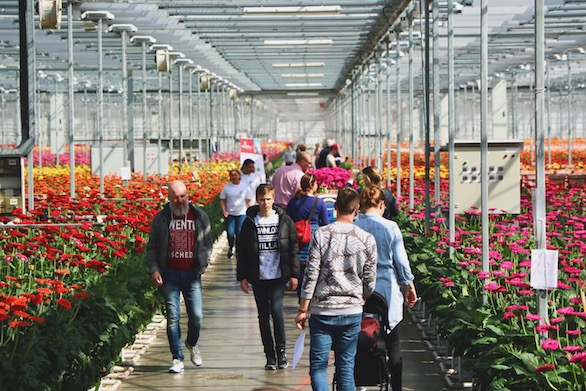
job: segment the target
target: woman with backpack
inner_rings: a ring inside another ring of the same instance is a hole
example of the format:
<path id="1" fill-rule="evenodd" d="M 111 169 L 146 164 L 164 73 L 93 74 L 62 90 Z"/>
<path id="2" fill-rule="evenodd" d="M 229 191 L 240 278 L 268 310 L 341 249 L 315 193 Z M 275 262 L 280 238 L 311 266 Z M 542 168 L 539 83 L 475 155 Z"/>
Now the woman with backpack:
<path id="1" fill-rule="evenodd" d="M 304 220 L 309 220 L 312 234 L 320 226 L 326 225 L 330 223 L 326 205 L 324 201 L 315 195 L 318 186 L 316 177 L 312 174 L 305 173 L 300 180 L 300 188 L 286 206 L 286 214 L 290 216 L 294 223 Z M 308 255 L 309 242 L 305 243 L 299 243 L 300 278 L 297 291 L 299 297 L 300 290 Z"/>

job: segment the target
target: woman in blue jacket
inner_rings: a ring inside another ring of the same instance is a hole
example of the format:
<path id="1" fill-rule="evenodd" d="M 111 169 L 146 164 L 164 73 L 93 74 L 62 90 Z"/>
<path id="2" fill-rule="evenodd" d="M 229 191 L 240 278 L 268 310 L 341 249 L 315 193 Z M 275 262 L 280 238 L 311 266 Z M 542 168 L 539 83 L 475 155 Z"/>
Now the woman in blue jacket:
<path id="1" fill-rule="evenodd" d="M 354 224 L 375 236 L 377 247 L 377 267 L 375 291 L 384 297 L 389 308 L 388 314 L 390 333 L 384 337 L 389 357 L 388 365 L 391 378 L 392 391 L 400 391 L 402 384 L 402 362 L 399 331 L 398 325 L 403 318 L 403 304 L 404 298 L 399 286 L 406 286 L 405 300 L 408 306 L 412 307 L 418 299 L 413 281 L 414 277 L 411 271 L 407 254 L 405 248 L 402 234 L 396 222 L 383 218 L 385 207 L 385 197 L 382 189 L 377 186 L 371 186 L 364 189 L 361 193 L 360 205 L 362 214 Z"/>

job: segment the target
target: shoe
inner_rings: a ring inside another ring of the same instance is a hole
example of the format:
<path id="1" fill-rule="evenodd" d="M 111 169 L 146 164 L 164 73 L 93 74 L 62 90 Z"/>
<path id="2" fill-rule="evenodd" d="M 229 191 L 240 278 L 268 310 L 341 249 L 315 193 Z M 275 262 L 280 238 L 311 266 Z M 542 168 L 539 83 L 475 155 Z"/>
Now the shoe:
<path id="1" fill-rule="evenodd" d="M 284 369 L 288 367 L 289 365 L 287 358 L 287 356 L 284 349 L 278 352 L 278 369 Z"/>
<path id="2" fill-rule="evenodd" d="M 186 340 L 185 344 L 190 353 L 190 358 L 192 363 L 196 366 L 201 366 L 203 361 L 197 344 L 193 347 L 189 345 L 188 344 Z"/>
<path id="3" fill-rule="evenodd" d="M 276 359 L 273 357 L 267 357 L 267 362 L 264 368 L 266 370 L 276 370 L 277 368 L 276 363 Z"/>
<path id="4" fill-rule="evenodd" d="M 184 365 L 182 361 L 178 359 L 173 359 L 172 364 L 173 365 L 169 368 L 169 372 L 174 373 L 180 373 L 184 372 Z"/>
<path id="5" fill-rule="evenodd" d="M 229 259 L 233 256 L 233 250 L 231 247 L 228 251 L 227 256 Z"/>

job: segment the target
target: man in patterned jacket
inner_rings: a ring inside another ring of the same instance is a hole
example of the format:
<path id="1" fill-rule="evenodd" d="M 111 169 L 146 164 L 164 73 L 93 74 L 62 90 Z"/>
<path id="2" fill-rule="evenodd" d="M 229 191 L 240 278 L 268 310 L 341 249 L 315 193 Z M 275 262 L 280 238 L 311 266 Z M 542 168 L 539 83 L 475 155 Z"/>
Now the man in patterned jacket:
<path id="1" fill-rule="evenodd" d="M 354 365 L 364 300 L 374 291 L 376 280 L 377 247 L 374 236 L 352 224 L 359 205 L 359 193 L 351 187 L 343 187 L 338 192 L 335 207 L 337 211 L 337 220 L 333 223 L 319 228 L 315 233 L 309 247 L 308 262 L 304 276 L 299 309 L 296 318 L 297 327 L 303 329 L 307 317 L 307 313 L 311 311 L 310 326 L 310 376 L 313 390 L 328 391 L 327 370 L 329 353 L 333 345 L 335 356 L 336 374 L 339 391 L 351 391 L 355 390 Z"/>

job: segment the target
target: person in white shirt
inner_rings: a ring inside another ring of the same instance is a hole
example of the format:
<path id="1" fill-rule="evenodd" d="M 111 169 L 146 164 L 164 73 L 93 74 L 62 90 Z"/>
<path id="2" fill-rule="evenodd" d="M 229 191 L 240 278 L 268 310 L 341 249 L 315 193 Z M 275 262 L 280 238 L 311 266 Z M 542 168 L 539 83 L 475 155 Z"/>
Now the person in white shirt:
<path id="1" fill-rule="evenodd" d="M 220 194 L 220 206 L 225 220 L 227 237 L 229 245 L 228 258 L 232 258 L 234 251 L 235 237 L 238 237 L 243 222 L 246 217 L 246 209 L 253 204 L 252 200 L 252 196 L 248 191 L 247 184 L 241 182 L 241 175 L 239 171 L 235 169 L 229 172 L 230 178 L 230 182 L 223 187 Z"/>
<path id="2" fill-rule="evenodd" d="M 250 159 L 245 159 L 241 167 L 241 182 L 246 183 L 248 193 L 253 201 L 255 197 L 256 188 L 261 184 L 265 182 L 265 178 L 256 171 L 255 164 L 254 160 Z"/>
<path id="3" fill-rule="evenodd" d="M 333 144 L 329 152 L 326 157 L 326 166 L 329 168 L 337 167 L 336 158 L 339 157 L 339 148 L 338 144 Z"/>

